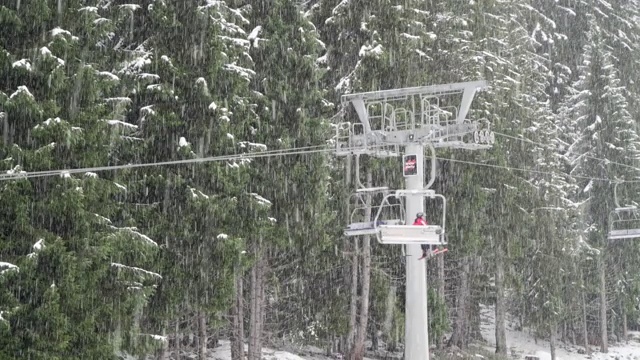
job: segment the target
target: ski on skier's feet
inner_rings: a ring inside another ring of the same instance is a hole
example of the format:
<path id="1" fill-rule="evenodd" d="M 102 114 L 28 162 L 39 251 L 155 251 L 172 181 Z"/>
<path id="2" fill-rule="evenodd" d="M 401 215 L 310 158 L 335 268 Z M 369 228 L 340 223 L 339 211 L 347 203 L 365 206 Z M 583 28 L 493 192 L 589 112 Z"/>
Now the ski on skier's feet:
<path id="1" fill-rule="evenodd" d="M 442 249 L 437 249 L 433 251 L 429 254 L 427 253 L 423 253 L 422 257 L 421 257 L 417 260 L 421 260 L 425 258 L 430 258 L 443 253 L 447 252 L 449 250 L 446 248 Z"/>

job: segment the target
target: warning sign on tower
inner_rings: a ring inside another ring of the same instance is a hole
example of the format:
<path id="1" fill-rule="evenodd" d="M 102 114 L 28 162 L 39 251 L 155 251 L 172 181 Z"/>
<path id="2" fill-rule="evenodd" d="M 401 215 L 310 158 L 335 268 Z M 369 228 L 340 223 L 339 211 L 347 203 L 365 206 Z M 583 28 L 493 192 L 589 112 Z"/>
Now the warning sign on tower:
<path id="1" fill-rule="evenodd" d="M 415 155 L 404 155 L 403 158 L 403 172 L 405 177 L 408 176 L 413 176 L 417 175 L 417 156 Z"/>

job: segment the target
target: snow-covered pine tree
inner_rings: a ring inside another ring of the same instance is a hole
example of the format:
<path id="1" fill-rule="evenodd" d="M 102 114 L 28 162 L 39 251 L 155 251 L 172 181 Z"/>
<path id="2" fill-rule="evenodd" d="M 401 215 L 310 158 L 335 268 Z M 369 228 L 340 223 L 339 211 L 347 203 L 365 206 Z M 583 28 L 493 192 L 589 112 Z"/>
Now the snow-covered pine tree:
<path id="1" fill-rule="evenodd" d="M 140 311 L 161 275 L 142 269 L 150 264 L 142 259 L 153 254 L 158 247 L 154 241 L 134 228 L 128 215 L 118 210 L 124 187 L 107 176 L 101 179 L 96 173 L 64 174 L 59 176 L 6 181 L 0 194 L 4 202 L 2 234 L 8 241 L 0 252 L 0 258 L 9 257 L 21 270 L 11 275 L 3 288 L 12 299 L 8 309 L 2 309 L 9 330 L 4 334 L 9 345 L 1 348 L 6 357 L 55 358 L 110 357 L 120 348 L 117 338 L 137 338 L 141 328 L 129 319 Z M 3 167 L 10 174 L 19 174 L 23 171 L 50 170 L 104 165 L 110 161 L 110 128 L 119 123 L 112 118 L 121 101 L 112 95 L 119 79 L 104 68 L 114 53 L 95 51 L 97 42 L 108 35 L 108 29 L 98 29 L 85 15 L 97 10 L 93 7 L 82 7 L 79 1 L 58 2 L 35 1 L 0 7 L 3 28 L 10 29 L 14 40 L 2 43 L 0 70 L 5 81 L 0 90 L 0 105 L 3 115 Z"/>
<path id="2" fill-rule="evenodd" d="M 263 145 L 268 150 L 301 149 L 303 153 L 255 160 L 251 169 L 253 184 L 250 189 L 271 200 L 276 232 L 259 243 L 260 234 L 256 233 L 251 238 L 254 254 L 258 257 L 253 270 L 269 271 L 271 278 L 279 284 L 265 284 L 277 300 L 266 314 L 265 323 L 277 323 L 276 327 L 261 327 L 265 331 L 295 338 L 317 337 L 319 332 L 324 332 L 332 325 L 326 320 L 332 318 L 331 299 L 337 295 L 337 289 L 329 278 L 317 276 L 324 268 L 330 269 L 337 263 L 332 244 L 340 230 L 330 209 L 328 195 L 331 180 L 327 154 L 315 152 L 324 146 L 331 130 L 326 119 L 331 116 L 333 104 L 325 100 L 320 81 L 322 71 L 317 61 L 324 49 L 314 25 L 307 19 L 299 6 L 291 1 L 278 0 L 262 4 L 253 4 L 248 19 L 251 24 L 249 54 L 255 63 L 255 75 L 252 79 L 256 115 L 249 127 L 251 133 L 246 140 Z M 253 338 L 253 333 L 250 338 L 249 357 L 255 356 L 260 351 L 261 341 Z M 258 307 L 266 306 L 264 297 Z M 326 302 L 318 302 L 317 298 L 324 298 Z M 299 281 L 300 277 L 307 279 L 304 283 Z M 263 336 L 260 330 L 256 336 Z M 314 152 L 305 154 L 305 150 Z"/>
<path id="3" fill-rule="evenodd" d="M 576 115 L 566 120 L 580 133 L 570 148 L 574 167 L 573 173 L 587 178 L 580 182 L 579 199 L 587 202 L 582 219 L 589 243 L 598 250 L 598 271 L 596 277 L 589 279 L 599 284 L 600 322 L 602 343 L 600 351 L 607 352 L 607 281 L 606 277 L 608 256 L 606 237 L 609 226 L 608 214 L 615 208 L 612 181 L 636 179 L 638 171 L 634 167 L 640 145 L 635 123 L 628 110 L 627 93 L 621 83 L 618 70 L 615 66 L 614 59 L 603 30 L 595 16 L 587 15 L 589 22 L 588 42 L 584 47 L 583 62 L 579 69 L 579 78 L 574 85 L 577 91 L 569 100 L 567 108 Z"/>
<path id="4" fill-rule="evenodd" d="M 128 152 L 126 156 L 140 162 L 151 162 L 232 155 L 239 156 L 222 161 L 150 168 L 124 173 L 129 189 L 127 209 L 163 245 L 158 264 L 163 270 L 164 277 L 145 320 L 150 322 L 158 332 L 169 335 L 171 347 L 166 346 L 162 356 L 185 349 L 205 356 L 210 332 L 221 325 L 215 319 L 228 310 L 228 305 L 234 294 L 234 272 L 243 267 L 246 261 L 241 251 L 250 234 L 248 222 L 268 231 L 272 225 L 262 209 L 254 214 L 246 209 L 256 209 L 256 198 L 248 187 L 251 180 L 248 169 L 251 165 L 251 154 L 261 150 L 262 146 L 248 141 L 250 121 L 255 119 L 249 84 L 254 75 L 253 62 L 248 53 L 247 8 L 232 8 L 224 2 L 200 1 L 196 5 L 179 1 L 162 1 L 145 8 L 120 7 L 113 9 L 135 23 L 145 25 L 119 29 L 111 44 L 124 50 L 114 72 L 122 79 L 122 93 L 132 100 L 131 110 L 126 113 L 127 122 L 139 126 L 137 136 L 143 140 L 143 145 Z"/>

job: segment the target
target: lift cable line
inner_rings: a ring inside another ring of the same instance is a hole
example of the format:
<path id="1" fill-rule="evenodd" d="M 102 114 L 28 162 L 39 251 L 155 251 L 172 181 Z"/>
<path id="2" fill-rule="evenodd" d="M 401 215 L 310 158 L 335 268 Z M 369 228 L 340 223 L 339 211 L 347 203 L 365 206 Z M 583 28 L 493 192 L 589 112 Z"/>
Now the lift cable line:
<path id="1" fill-rule="evenodd" d="M 147 167 L 175 165 L 212 162 L 227 161 L 262 158 L 280 156 L 285 156 L 300 155 L 327 152 L 332 151 L 325 145 L 312 146 L 248 153 L 208 157 L 156 162 L 133 164 L 112 165 L 108 166 L 84 168 L 38 171 L 30 172 L 10 170 L 4 174 L 0 174 L 0 181 L 39 177 L 43 177 L 59 175 L 106 171 Z"/>
<path id="2" fill-rule="evenodd" d="M 437 157 L 437 159 L 460 163 L 477 166 L 481 166 L 499 169 L 514 171 L 534 173 L 548 175 L 569 176 L 569 175 L 561 173 L 531 169 L 511 167 L 499 165 L 469 161 L 462 160 L 450 158 Z M 600 181 L 610 182 L 631 183 L 640 183 L 640 179 L 638 180 L 619 180 L 607 178 L 600 178 L 577 175 L 570 175 L 571 177 L 576 178 L 587 180 Z"/>
<path id="3" fill-rule="evenodd" d="M 619 201 L 618 192 L 618 185 L 625 183 L 636 183 L 640 181 L 604 179 L 590 179 L 593 180 L 608 180 L 614 184 L 614 202 L 615 208 L 609 212 L 608 221 L 608 226 L 607 239 L 610 243 L 614 243 L 620 240 L 636 239 L 640 239 L 640 210 L 635 202 L 629 205 L 625 204 L 621 205 Z M 588 155 L 581 155 L 587 158 L 639 171 L 640 169 L 633 166 L 595 157 Z M 495 134 L 503 137 L 544 147 L 550 146 L 524 138 L 521 138 L 505 134 L 497 133 Z M 572 176 L 580 179 L 580 176 Z"/>
<path id="4" fill-rule="evenodd" d="M 635 170 L 640 171 L 640 168 L 635 167 L 631 165 L 624 164 L 612 161 L 608 159 L 599 158 L 595 157 L 585 154 L 577 154 L 569 150 L 568 152 L 575 154 L 573 155 L 583 156 L 590 159 L 604 162 L 623 167 L 629 168 Z M 521 137 L 518 137 L 497 132 L 495 132 L 495 135 L 531 144 L 540 146 L 546 148 L 550 148 L 549 144 L 545 144 Z M 629 182 L 628 180 L 623 182 Z M 635 182 L 634 180 L 630 182 Z M 573 176 L 576 177 L 578 176 Z"/>
<path id="5" fill-rule="evenodd" d="M 325 145 L 317 145 L 315 146 L 301 147 L 250 153 L 239 154 L 179 160 L 133 164 L 114 165 L 98 167 L 70 169 L 62 169 L 38 171 L 28 172 L 30 171 L 20 172 L 10 170 L 4 174 L 0 174 L 0 181 L 7 181 L 21 179 L 54 176 L 68 174 L 74 174 L 90 172 L 97 172 L 148 167 L 213 162 L 261 158 L 334 152 L 336 150 Z M 522 168 L 512 167 L 486 163 L 462 160 L 436 156 L 436 159 L 476 166 L 480 166 L 506 170 L 551 175 L 564 175 L 561 173 Z M 620 180 L 605 178 L 600 178 L 577 175 L 570 175 L 573 177 L 587 180 L 613 182 L 626 183 L 640 183 L 640 180 Z M 378 148 L 384 148 L 383 144 L 378 146 Z M 504 135 L 496 132 L 496 135 L 502 136 Z M 513 138 L 516 140 L 522 140 L 524 139 Z M 354 147 L 353 150 L 359 149 Z M 610 162 L 614 164 L 618 163 Z"/>
<path id="6" fill-rule="evenodd" d="M 11 170 L 4 174 L 0 174 L 0 181 L 6 181 L 29 178 L 45 177 L 68 174 L 74 174 L 90 172 L 98 172 L 125 169 L 160 166 L 226 161 L 284 156 L 300 155 L 318 153 L 334 152 L 334 148 L 327 148 L 326 145 L 317 145 L 315 146 L 301 147 L 260 152 L 209 157 L 137 164 L 126 164 L 87 168 L 50 170 L 29 172 L 18 172 Z M 480 166 L 506 170 L 551 175 L 564 175 L 561 173 L 522 168 L 512 167 L 486 163 L 462 160 L 436 156 L 436 159 L 476 166 Z M 587 180 L 613 182 L 626 183 L 639 183 L 640 180 L 620 180 L 605 178 L 600 178 L 577 175 L 570 175 L 573 177 Z M 503 136 L 503 134 L 496 133 L 496 135 Z M 381 144 L 378 148 L 384 148 Z"/>

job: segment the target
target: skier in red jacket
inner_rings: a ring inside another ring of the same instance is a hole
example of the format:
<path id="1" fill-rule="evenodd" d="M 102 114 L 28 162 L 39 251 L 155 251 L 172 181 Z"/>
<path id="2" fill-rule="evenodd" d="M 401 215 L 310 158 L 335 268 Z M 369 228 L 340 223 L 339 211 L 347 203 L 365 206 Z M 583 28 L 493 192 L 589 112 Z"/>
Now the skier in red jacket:
<path id="1" fill-rule="evenodd" d="M 424 215 L 422 212 L 418 212 L 414 221 L 413 225 L 424 226 L 428 225 L 428 223 L 424 219 Z M 421 246 L 423 253 L 422 257 L 418 260 L 420 260 L 428 256 L 430 251 L 431 251 L 430 246 L 425 244 L 422 244 Z"/>

